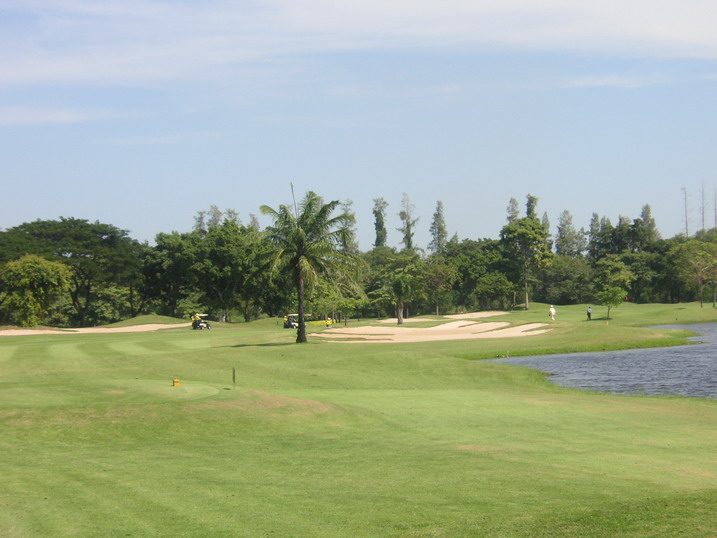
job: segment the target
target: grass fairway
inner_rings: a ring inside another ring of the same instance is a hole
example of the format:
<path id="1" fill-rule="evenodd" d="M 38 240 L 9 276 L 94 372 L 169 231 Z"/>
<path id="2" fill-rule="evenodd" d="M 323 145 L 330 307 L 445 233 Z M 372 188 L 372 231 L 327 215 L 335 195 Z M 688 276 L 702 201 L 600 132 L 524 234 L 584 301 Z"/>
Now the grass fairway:
<path id="1" fill-rule="evenodd" d="M 50 335 L 0 338 L 0 536 L 156 535 L 275 536 L 714 536 L 717 532 L 717 400 L 614 396 L 558 388 L 534 371 L 474 359 L 499 355 L 681 343 L 686 333 L 637 328 L 639 324 L 717 320 L 716 310 L 690 305 L 624 305 L 614 311 L 614 320 L 583 322 L 583 307 L 559 307 L 554 332 L 531 338 L 411 344 L 344 344 L 313 341 L 301 346 L 291 343 L 295 335 L 271 320 L 199 331 L 175 329 L 154 333 Z M 548 311 L 541 306 L 509 317 L 514 322 L 544 321 Z M 231 385 L 231 367 L 237 367 L 237 388 Z M 173 375 L 181 378 L 181 387 L 170 387 Z"/>

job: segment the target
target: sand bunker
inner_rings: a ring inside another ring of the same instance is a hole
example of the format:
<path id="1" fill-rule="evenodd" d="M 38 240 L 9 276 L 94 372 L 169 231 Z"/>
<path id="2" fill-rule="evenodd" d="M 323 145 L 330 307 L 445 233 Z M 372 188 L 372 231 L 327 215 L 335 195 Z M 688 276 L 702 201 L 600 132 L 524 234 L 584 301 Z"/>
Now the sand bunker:
<path id="1" fill-rule="evenodd" d="M 447 315 L 442 316 L 441 318 L 461 320 L 472 320 L 508 314 L 508 312 L 500 311 L 482 311 L 480 312 L 475 312 L 459 314 Z M 412 323 L 437 321 L 435 317 L 430 317 L 418 316 L 420 317 L 408 318 L 404 318 L 404 323 Z M 397 318 L 389 318 L 378 321 L 382 324 L 393 325 L 397 325 Z"/>
<path id="2" fill-rule="evenodd" d="M 508 312 L 502 311 L 480 311 L 478 312 L 474 312 L 458 314 L 448 315 L 443 316 L 444 318 L 466 320 L 478 319 L 508 314 Z"/>
<path id="3" fill-rule="evenodd" d="M 186 328 L 192 324 L 186 324 L 146 324 L 121 327 L 99 327 L 68 329 L 18 329 L 0 330 L 0 337 L 5 336 L 20 336 L 43 335 L 91 334 L 120 333 L 150 332 L 162 329 L 177 328 Z"/>
<path id="4" fill-rule="evenodd" d="M 404 318 L 404 323 L 415 323 L 424 322 L 437 321 L 433 318 L 421 317 L 415 317 L 413 318 Z M 377 321 L 381 324 L 393 325 L 397 325 L 397 318 L 388 318 Z"/>
<path id="5" fill-rule="evenodd" d="M 544 329 L 548 325 L 541 323 L 533 323 L 516 326 L 512 326 L 506 322 L 488 322 L 455 321 L 428 328 L 394 327 L 383 327 L 371 326 L 348 328 L 333 328 L 325 332 L 314 334 L 313 336 L 337 342 L 374 342 L 379 343 L 396 342 L 401 343 L 424 342 L 446 340 L 459 340 L 532 336 L 546 333 L 551 329 Z"/>

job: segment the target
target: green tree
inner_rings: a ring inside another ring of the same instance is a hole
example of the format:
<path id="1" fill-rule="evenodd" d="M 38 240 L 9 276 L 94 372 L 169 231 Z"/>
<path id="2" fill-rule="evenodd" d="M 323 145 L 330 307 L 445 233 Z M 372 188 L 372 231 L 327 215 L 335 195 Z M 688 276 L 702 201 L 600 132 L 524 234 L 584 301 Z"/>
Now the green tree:
<path id="1" fill-rule="evenodd" d="M 264 266 L 269 255 L 267 249 L 263 246 L 260 233 L 251 228 L 244 227 L 231 220 L 226 220 L 220 224 L 209 227 L 205 235 L 196 239 L 196 257 L 191 269 L 194 275 L 196 288 L 201 291 L 204 302 L 213 312 L 220 321 L 230 321 L 231 310 L 243 303 L 245 317 L 252 317 L 246 315 L 247 305 L 259 292 L 259 287 L 255 281 L 262 276 Z"/>
<path id="2" fill-rule="evenodd" d="M 276 247 L 275 260 L 276 266 L 282 266 L 291 271 L 297 296 L 298 324 L 296 343 L 307 342 L 304 306 L 305 285 L 315 280 L 319 275 L 328 274 L 336 270 L 343 259 L 339 252 L 341 241 L 341 227 L 346 223 L 346 215 L 342 213 L 335 217 L 331 215 L 339 205 L 339 201 L 324 203 L 321 197 L 310 190 L 301 202 L 299 208 L 295 211 L 282 204 L 277 210 L 265 205 L 260 210 L 273 218 L 273 224 L 266 229 L 269 239 Z"/>
<path id="3" fill-rule="evenodd" d="M 449 264 L 442 258 L 433 257 L 428 260 L 424 267 L 423 278 L 427 296 L 435 307 L 435 314 L 439 316 L 439 306 L 446 301 L 453 284 L 458 277 L 458 273 L 455 267 Z"/>
<path id="4" fill-rule="evenodd" d="M 576 257 L 581 256 L 586 247 L 585 236 L 584 232 L 576 230 L 573 224 L 573 218 L 571 214 L 568 210 L 564 210 L 560 215 L 557 226 L 557 233 L 555 241 L 555 246 L 556 254 L 561 256 Z"/>
<path id="5" fill-rule="evenodd" d="M 553 242 L 551 238 L 550 227 L 550 221 L 547 212 L 544 212 L 542 217 L 541 222 L 546 234 L 546 241 L 548 245 L 548 250 L 552 251 L 553 246 Z"/>
<path id="6" fill-rule="evenodd" d="M 414 228 L 419 219 L 413 217 L 414 206 L 410 201 L 410 199 L 407 193 L 403 193 L 401 208 L 399 215 L 402 225 L 398 230 L 402 233 L 402 242 L 406 251 L 415 251 L 415 247 L 413 242 L 413 238 L 415 233 Z"/>
<path id="7" fill-rule="evenodd" d="M 627 296 L 629 288 L 634 276 L 625 263 L 616 255 L 610 254 L 599 260 L 596 264 L 596 272 L 595 279 L 596 291 L 595 295 L 598 303 L 607 307 L 607 318 L 610 319 L 610 314 L 611 308 L 616 307 L 624 301 Z"/>
<path id="8" fill-rule="evenodd" d="M 514 292 L 515 287 L 502 272 L 492 271 L 481 275 L 477 280 L 473 292 L 476 300 L 481 309 L 488 309 L 493 308 L 496 304 L 503 308 L 509 307 L 509 299 Z"/>
<path id="9" fill-rule="evenodd" d="M 717 244 L 693 239 L 677 245 L 669 253 L 678 273 L 683 280 L 696 286 L 697 287 L 701 308 L 703 305 L 704 285 L 717 282 Z"/>
<path id="10" fill-rule="evenodd" d="M 93 303 L 96 297 L 96 291 L 104 286 L 119 283 L 137 266 L 137 242 L 128 236 L 128 232 L 112 225 L 73 218 L 61 218 L 57 220 L 39 220 L 22 224 L 5 232 L 12 237 L 10 244 L 15 246 L 22 245 L 22 251 L 17 254 L 36 254 L 52 260 L 62 262 L 72 270 L 69 291 L 74 311 L 74 323 L 81 325 L 88 325 L 96 322 L 93 312 Z"/>
<path id="11" fill-rule="evenodd" d="M 535 291 L 535 297 L 544 302 L 554 304 L 572 304 L 584 302 L 590 297 L 591 268 L 589 262 L 582 256 L 575 257 L 563 255 L 556 255 L 551 259 L 551 263 L 540 272 L 539 283 Z"/>
<path id="12" fill-rule="evenodd" d="M 532 219 L 537 219 L 537 208 L 538 198 L 531 194 L 526 195 L 526 217 Z"/>
<path id="13" fill-rule="evenodd" d="M 618 219 L 618 223 L 611 232 L 609 252 L 617 254 L 630 250 L 633 243 L 633 228 L 630 220 L 627 216 L 620 215 Z"/>
<path id="14" fill-rule="evenodd" d="M 350 200 L 345 200 L 340 206 L 345 218 L 340 227 L 340 247 L 343 252 L 354 254 L 358 252 L 359 248 L 356 236 L 356 220 L 355 213 L 353 210 L 353 202 Z"/>
<path id="15" fill-rule="evenodd" d="M 519 206 L 518 201 L 514 198 L 510 198 L 509 202 L 506 208 L 507 216 L 507 223 L 511 223 L 516 220 L 520 217 L 519 212 Z"/>
<path id="16" fill-rule="evenodd" d="M 631 226 L 630 235 L 630 247 L 633 252 L 642 252 L 652 247 L 661 238 L 656 226 L 655 220 L 652 216 L 650 205 L 646 205 L 642 208 L 640 217 L 634 220 Z"/>
<path id="17" fill-rule="evenodd" d="M 160 313 L 172 316 L 182 316 L 191 313 L 179 311 L 179 304 L 191 294 L 194 288 L 194 281 L 192 271 L 192 267 L 196 261 L 199 238 L 203 232 L 196 232 L 192 234 L 181 234 L 177 232 L 157 234 L 154 247 L 147 258 L 143 268 L 145 280 L 150 296 L 158 302 Z"/>
<path id="18" fill-rule="evenodd" d="M 397 270 L 391 275 L 390 284 L 390 290 L 394 301 L 397 324 L 400 325 L 404 323 L 404 314 L 407 304 L 422 297 L 422 291 L 420 272 L 416 266 L 409 266 Z"/>
<path id="19" fill-rule="evenodd" d="M 607 307 L 607 319 L 611 319 L 610 316 L 611 309 L 620 305 L 625 299 L 626 290 L 621 287 L 617 286 L 608 286 L 600 288 L 595 295 L 597 303 Z"/>
<path id="20" fill-rule="evenodd" d="M 524 299 L 525 309 L 529 308 L 529 292 L 531 278 L 539 268 L 543 266 L 550 260 L 551 254 L 547 240 L 547 233 L 540 220 L 536 218 L 526 217 L 514 221 L 503 227 L 500 234 L 506 257 L 513 266 L 521 281 L 524 293 Z"/>
<path id="21" fill-rule="evenodd" d="M 485 308 L 493 300 L 503 301 L 505 288 L 501 287 L 496 294 L 486 292 L 486 287 L 482 288 L 482 293 L 476 295 L 475 291 L 480 282 L 486 282 L 484 277 L 489 274 L 497 272 L 503 274 L 507 269 L 506 261 L 503 256 L 503 250 L 499 241 L 491 239 L 485 239 L 477 240 L 466 239 L 462 241 L 450 241 L 446 247 L 445 260 L 457 270 L 457 278 L 453 286 L 456 304 L 467 309 L 472 309 L 478 306 Z M 513 286 L 510 286 L 510 296 L 513 292 Z"/>
<path id="22" fill-rule="evenodd" d="M 600 216 L 596 213 L 592 213 L 591 219 L 590 221 L 588 235 L 587 256 L 592 263 L 595 263 L 602 253 L 600 241 Z"/>
<path id="23" fill-rule="evenodd" d="M 374 247 L 381 247 L 386 246 L 387 234 L 385 223 L 385 213 L 388 203 L 382 198 L 380 197 L 373 200 L 374 202 L 373 212 L 374 218 L 375 238 Z"/>
<path id="24" fill-rule="evenodd" d="M 431 240 L 427 248 L 434 254 L 441 254 L 445 249 L 446 244 L 448 240 L 448 234 L 445 222 L 443 205 L 442 201 L 437 201 L 435 210 L 430 228 Z"/>
<path id="25" fill-rule="evenodd" d="M 632 301 L 640 303 L 655 302 L 659 302 L 659 298 L 655 291 L 655 286 L 659 272 L 662 268 L 662 260 L 660 255 L 654 252 L 640 251 L 626 252 L 620 255 L 620 259 L 627 265 L 634 277 L 630 285 L 629 294 Z"/>
<path id="26" fill-rule="evenodd" d="M 25 255 L 15 261 L 11 261 L 0 267 L 0 294 L 5 298 L 2 302 L 10 312 L 12 321 L 22 326 L 35 326 L 46 318 L 51 304 L 55 301 L 67 290 L 71 276 L 70 270 L 62 263 L 50 261 L 35 255 Z"/>

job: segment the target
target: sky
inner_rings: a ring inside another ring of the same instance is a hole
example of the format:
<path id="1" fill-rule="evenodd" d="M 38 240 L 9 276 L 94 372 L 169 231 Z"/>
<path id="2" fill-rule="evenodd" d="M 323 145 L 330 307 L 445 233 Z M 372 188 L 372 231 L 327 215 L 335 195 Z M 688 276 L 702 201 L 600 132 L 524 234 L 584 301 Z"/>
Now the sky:
<path id="1" fill-rule="evenodd" d="M 374 239 L 372 208 L 375 197 L 387 199 L 388 244 L 399 246 L 398 217 L 403 192 L 408 194 L 417 215 L 416 242 L 425 248 L 436 201 L 443 201 L 448 230 L 462 238 L 498 237 L 511 196 L 523 205 L 528 192 L 539 197 L 538 214 L 547 213 L 554 228 L 562 210 L 569 210 L 577 227 L 587 227 L 593 211 L 616 222 L 620 214 L 634 219 L 648 203 L 664 237 L 685 231 L 684 186 L 690 234 L 701 226 L 703 187 L 707 227 L 715 226 L 715 191 L 717 180 L 717 8 L 712 0 L 561 0 L 443 1 L 215 0 L 0 0 L 0 230 L 31 220 L 76 217 L 107 222 L 130 231 L 130 236 L 151 242 L 157 232 L 190 230 L 195 213 L 212 205 L 237 210 L 244 221 L 262 205 L 290 203 L 292 182 L 299 198 L 310 189 L 330 200 L 353 200 L 361 249 L 370 249 Z"/>

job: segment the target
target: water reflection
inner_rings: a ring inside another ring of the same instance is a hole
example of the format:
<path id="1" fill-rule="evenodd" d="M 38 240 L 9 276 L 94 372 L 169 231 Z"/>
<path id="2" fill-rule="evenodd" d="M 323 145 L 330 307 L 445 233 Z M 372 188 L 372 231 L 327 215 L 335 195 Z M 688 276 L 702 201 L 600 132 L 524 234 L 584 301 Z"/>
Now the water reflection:
<path id="1" fill-rule="evenodd" d="M 616 393 L 631 394 L 678 395 L 717 398 L 717 323 L 683 326 L 661 326 L 667 328 L 686 329 L 699 333 L 695 340 L 703 343 L 677 347 L 557 355 L 502 359 L 498 362 L 532 367 L 551 374 L 550 380 L 563 386 Z"/>

